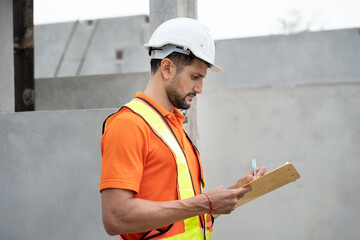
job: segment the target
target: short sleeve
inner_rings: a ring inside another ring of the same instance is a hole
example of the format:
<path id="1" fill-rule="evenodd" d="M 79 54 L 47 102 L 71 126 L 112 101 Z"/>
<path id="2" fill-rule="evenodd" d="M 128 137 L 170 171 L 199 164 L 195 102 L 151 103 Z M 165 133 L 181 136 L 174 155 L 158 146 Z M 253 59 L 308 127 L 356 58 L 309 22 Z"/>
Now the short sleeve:
<path id="1" fill-rule="evenodd" d="M 145 161 L 148 150 L 148 145 L 146 141 L 148 138 L 144 129 L 144 125 L 139 116 L 129 112 L 125 112 L 115 118 L 110 125 L 105 131 L 101 143 L 102 163 L 100 187 L 100 191 L 109 188 L 115 188 L 131 190 L 137 193 L 139 192 L 140 184 L 142 178 Z"/>

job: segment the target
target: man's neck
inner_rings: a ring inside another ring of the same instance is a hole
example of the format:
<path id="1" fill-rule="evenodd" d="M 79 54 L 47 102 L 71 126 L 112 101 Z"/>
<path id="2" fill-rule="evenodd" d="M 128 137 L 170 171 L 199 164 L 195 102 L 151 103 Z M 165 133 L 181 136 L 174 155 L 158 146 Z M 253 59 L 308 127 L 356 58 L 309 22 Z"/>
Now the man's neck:
<path id="1" fill-rule="evenodd" d="M 152 78 L 150 79 L 146 88 L 143 92 L 147 95 L 157 103 L 163 108 L 167 111 L 172 113 L 174 109 L 174 107 L 170 101 L 169 100 L 162 82 L 158 80 L 156 80 L 152 75 Z"/>

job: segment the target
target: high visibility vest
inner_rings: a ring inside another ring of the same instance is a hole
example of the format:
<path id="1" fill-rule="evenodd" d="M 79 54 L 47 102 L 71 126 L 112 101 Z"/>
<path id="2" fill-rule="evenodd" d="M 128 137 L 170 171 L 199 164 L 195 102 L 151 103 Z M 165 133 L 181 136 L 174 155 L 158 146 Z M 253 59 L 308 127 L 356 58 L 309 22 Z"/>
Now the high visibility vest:
<path id="1" fill-rule="evenodd" d="M 177 167 L 178 193 L 178 199 L 185 199 L 194 197 L 195 193 L 190 172 L 184 151 L 179 141 L 164 116 L 153 106 L 144 99 L 136 97 L 129 103 L 124 106 L 142 117 L 152 129 L 157 136 L 162 140 L 171 151 L 175 159 Z M 212 224 L 212 218 L 208 213 L 203 216 L 195 216 L 173 224 L 169 226 L 167 230 L 154 230 L 147 233 L 145 235 L 142 239 L 161 239 L 178 240 L 183 239 L 196 240 L 205 239 L 207 240 L 211 238 Z M 183 228 L 185 231 L 175 231 L 182 233 L 173 234 L 168 230 L 171 228 Z M 203 187 L 201 183 L 201 193 Z M 196 149 L 194 154 L 197 154 Z"/>

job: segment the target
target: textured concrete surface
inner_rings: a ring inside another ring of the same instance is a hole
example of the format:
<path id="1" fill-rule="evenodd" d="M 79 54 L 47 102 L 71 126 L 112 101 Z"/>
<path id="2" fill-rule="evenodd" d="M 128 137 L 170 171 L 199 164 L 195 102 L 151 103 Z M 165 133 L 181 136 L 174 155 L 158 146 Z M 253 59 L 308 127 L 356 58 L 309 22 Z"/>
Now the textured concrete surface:
<path id="1" fill-rule="evenodd" d="M 353 83 L 360 82 L 360 47 L 358 43 L 360 39 L 358 29 L 345 29 L 347 30 L 328 31 L 312 33 L 304 33 L 287 36 L 274 36 L 216 41 L 217 53 L 216 62 L 225 69 L 220 75 L 209 71 L 204 83 L 204 91 L 222 88 L 256 87 L 283 86 L 294 86 L 312 84 L 345 83 Z M 124 57 L 129 61 L 117 62 L 118 71 L 126 72 L 130 71 L 139 72 L 149 72 L 149 57 L 139 55 L 145 53 L 141 47 L 136 46 L 124 50 Z M 46 104 L 48 109 L 63 109 L 61 101 L 53 100 L 53 96 L 61 94 L 66 98 L 81 97 L 68 95 L 60 91 L 56 93 L 60 86 L 57 81 L 37 80 L 37 94 L 43 99 L 37 100 L 38 104 Z M 87 60 L 92 62 L 93 72 L 102 72 L 103 65 L 114 66 L 103 61 Z M 74 106 L 67 105 L 68 108 L 93 108 L 100 107 L 96 101 L 89 101 L 80 107 L 75 100 Z M 119 97 L 117 91 L 113 91 L 105 96 L 103 102 L 109 102 Z M 94 87 L 87 88 L 84 84 L 84 91 L 89 90 L 88 94 L 83 94 L 86 98 L 94 93 Z M 66 86 L 71 85 L 70 81 L 74 81 L 73 86 L 78 84 L 78 78 L 68 78 Z M 97 88 L 102 89 L 102 81 L 96 81 L 100 84 Z M 100 106 L 103 107 L 113 107 L 113 105 Z M 47 87 L 41 87 L 44 83 Z M 52 88 L 51 84 L 57 85 Z M 43 96 L 47 96 L 46 100 Z"/>
<path id="2" fill-rule="evenodd" d="M 281 35 L 261 37 L 246 38 L 223 40 L 216 41 L 216 60 L 217 64 L 224 68 L 224 72 L 220 75 L 209 73 L 207 80 L 207 89 L 220 87 L 247 87 L 270 86 L 293 86 L 305 84 L 328 83 L 360 82 L 360 38 L 359 29 L 349 29 L 329 31 L 300 33 L 286 36 Z"/>
<path id="3" fill-rule="evenodd" d="M 13 26 L 12 4 L 12 0 L 5 0 L 0 2 L 0 65 L 0 112 L 15 112 L 14 81 L 13 46 L 13 31 L 12 24 Z"/>
<path id="4" fill-rule="evenodd" d="M 149 58 L 145 50 L 140 53 L 142 55 L 137 55 L 127 59 L 124 52 L 124 58 L 120 60 L 116 59 L 116 51 L 132 51 L 131 49 L 135 47 L 142 47 L 149 38 L 148 28 L 147 16 L 133 16 L 131 17 L 126 17 L 111 19 L 104 19 L 100 20 L 99 25 L 90 47 L 80 75 L 108 74 L 115 73 L 119 70 L 118 65 L 121 64 L 127 64 L 131 61 L 134 65 L 138 64 L 137 69 L 141 67 L 145 68 L 145 70 L 149 70 L 148 64 Z M 122 68 L 123 72 L 127 72 L 126 69 Z M 142 62 L 138 60 L 139 58 L 144 60 Z M 145 71 L 141 69 L 136 71 Z"/>
<path id="5" fill-rule="evenodd" d="M 153 0 L 149 1 L 150 13 L 150 31 L 151 33 L 160 25 L 164 22 L 170 19 L 177 17 L 185 17 L 197 19 L 197 0 Z"/>
<path id="6" fill-rule="evenodd" d="M 99 185 L 101 161 L 100 144 L 102 121 L 115 110 L 96 110 L 33 112 L 0 114 L 0 188 L 1 192 L 0 203 L 0 239 L 14 240 L 29 239 L 37 240 L 92 239 L 118 239 L 118 237 L 108 237 L 102 225 Z"/>
<path id="7" fill-rule="evenodd" d="M 220 217 L 216 221 L 213 239 L 228 239 L 251 238 L 256 231 L 257 238 L 278 239 L 357 239 L 358 233 L 357 224 L 360 220 L 359 191 L 360 183 L 356 177 L 360 167 L 357 157 L 360 153 L 360 84 L 333 85 L 329 84 L 297 87 L 265 88 L 221 89 L 205 92 L 198 100 L 200 143 L 200 149 L 207 181 L 207 189 L 220 185 L 229 186 L 251 169 L 251 158 L 257 158 L 259 165 L 266 165 L 270 171 L 287 161 L 292 161 L 302 177 L 295 182 L 238 208 L 234 214 Z M 0 200 L 1 215 L 0 220 L 1 239 L 52 239 L 108 239 L 102 227 L 100 208 L 100 197 L 98 190 L 101 161 L 99 150 L 102 120 L 117 109 L 99 110 L 81 110 L 0 114 L 0 188 L 3 194 Z"/>
<path id="8" fill-rule="evenodd" d="M 131 16 L 126 17 L 115 18 L 53 24 L 39 25 L 35 26 L 34 30 L 35 52 L 35 78 L 44 78 L 85 75 L 108 74 L 112 74 L 121 72 L 148 71 L 148 56 L 142 45 L 149 39 L 149 25 L 147 16 Z M 121 59 L 117 59 L 117 52 L 123 52 Z M 139 47 L 144 51 L 138 51 Z"/>
<path id="9" fill-rule="evenodd" d="M 94 108 L 117 108 L 126 103 L 134 97 L 137 91 L 143 91 L 145 88 L 150 75 L 149 73 L 138 73 L 124 74 L 115 74 L 96 76 L 86 76 L 63 78 L 36 79 L 36 110 L 56 110 Z"/>
<path id="10" fill-rule="evenodd" d="M 292 86 L 308 84 L 351 83 L 360 81 L 360 48 L 358 41 L 360 36 L 358 29 L 341 30 L 297 34 L 288 36 L 275 36 L 222 40 L 216 42 L 216 62 L 224 68 L 224 73 L 220 74 L 209 72 L 204 83 L 204 91 L 208 90 L 226 87 L 230 88 L 247 87 Z M 99 25 L 85 58 L 81 74 L 127 72 L 149 72 L 149 58 L 141 45 L 147 41 L 146 36 L 134 31 L 119 43 L 115 41 L 118 31 L 112 31 L 120 26 L 124 27 L 129 20 L 125 18 L 99 20 Z M 119 98 L 118 88 L 111 88 L 111 91 L 107 91 L 108 81 L 96 81 L 96 77 L 82 78 L 70 78 L 60 80 L 38 79 L 37 90 L 36 109 L 40 110 L 114 107 L 114 100 Z M 154 15 L 151 25 L 158 25 L 164 20 L 186 12 L 191 16 L 194 1 L 166 1 L 166 5 L 160 0 L 150 2 L 150 8 L 155 10 L 149 13 Z M 196 102 L 194 102 L 193 108 L 189 113 L 190 125 L 194 125 L 191 129 L 196 130 L 197 120 L 195 115 L 191 116 L 192 112 L 196 113 Z M 123 81 L 119 75 L 122 86 L 128 86 L 131 93 L 136 92 L 135 88 L 139 83 L 132 84 L 127 78 Z M 133 17 L 132 29 L 143 25 L 144 19 L 140 17 Z M 115 61 L 110 56 L 118 51 L 122 52 L 122 58 Z M 156 10 L 163 4 L 162 8 L 169 10 L 156 15 Z M 199 137 L 190 130 L 195 143 Z M 132 97 L 125 93 L 123 103 Z M 75 69 L 77 65 L 70 60 L 69 64 Z M 175 8 L 169 8 L 175 4 L 179 5 Z M 78 37 L 76 42 L 80 42 L 82 38 Z M 119 44 L 123 44 L 124 48 L 119 48 Z M 144 29 L 142 33 L 149 34 Z M 110 93 L 104 96 L 104 92 Z M 139 36 L 144 36 L 140 40 Z M 109 79 L 105 75 L 104 79 Z M 97 93 L 96 89 L 101 89 Z"/>
<path id="11" fill-rule="evenodd" d="M 208 77 L 208 87 L 217 87 L 217 81 L 221 78 L 222 86 L 231 87 L 252 87 L 261 85 L 274 86 L 294 85 L 308 83 L 358 82 L 360 73 L 360 47 L 358 43 L 360 39 L 359 28 L 350 29 L 316 32 L 310 32 L 291 35 L 279 35 L 260 37 L 220 40 L 216 41 L 216 62 L 226 71 L 220 76 L 211 72 Z M 87 51 L 80 75 L 99 74 L 110 74 L 122 72 L 136 72 L 149 71 L 149 59 L 142 46 L 149 38 L 149 25 L 146 21 L 146 16 L 137 16 L 130 18 L 105 19 L 99 20 L 99 24 Z M 36 78 L 45 78 L 54 77 L 54 72 L 72 29 L 75 23 L 64 23 L 35 26 L 35 74 Z M 77 32 L 84 28 L 90 31 L 95 23 L 82 22 L 75 30 L 74 37 L 66 53 L 67 58 L 63 62 L 65 68 L 72 64 L 74 69 L 61 76 L 75 76 L 74 72 L 78 66 L 79 58 L 71 57 L 87 44 L 89 39 Z M 116 59 L 116 52 L 123 52 L 123 59 Z M 79 45 L 83 47 L 72 47 Z M 155 6 L 158 2 L 154 1 Z"/>
<path id="12" fill-rule="evenodd" d="M 34 65 L 35 69 L 34 70 L 35 78 L 41 78 L 52 77 L 56 76 L 56 72 L 60 61 L 64 54 L 64 50 L 66 49 L 68 39 L 75 26 L 75 22 L 69 22 L 65 23 L 61 23 L 45 25 L 38 25 L 34 26 L 34 59 L 35 63 Z"/>
<path id="13" fill-rule="evenodd" d="M 84 61 L 86 58 L 87 54 L 92 42 L 93 38 L 96 33 L 98 25 L 100 20 L 93 21 L 87 21 L 77 22 L 73 23 L 73 27 L 72 31 L 67 40 L 68 44 L 62 53 L 64 57 L 59 61 L 57 70 L 56 77 L 67 76 L 75 76 L 80 75 Z M 58 43 L 58 41 L 55 42 Z"/>
<path id="14" fill-rule="evenodd" d="M 257 158 L 259 165 L 266 165 L 270 171 L 288 161 L 292 161 L 302 177 L 298 181 L 242 206 L 232 215 L 222 216 L 216 220 L 213 239 L 240 239 L 244 238 L 269 239 L 357 239 L 359 234 L 358 225 L 360 221 L 359 194 L 360 183 L 356 177 L 360 169 L 358 158 L 360 154 L 360 108 L 359 37 L 357 29 L 313 33 L 305 33 L 289 36 L 277 36 L 217 41 L 218 64 L 226 70 L 222 75 L 209 74 L 204 83 L 204 92 L 198 99 L 198 111 L 201 155 L 207 179 L 207 189 L 220 185 L 229 186 L 251 169 L 251 158 Z M 28 113 L 0 113 L 0 120 L 0 227 L 0 239 L 119 239 L 107 237 L 101 222 L 100 196 L 98 192 L 101 161 L 99 150 L 102 121 L 122 104 L 132 97 L 137 90 L 143 90 L 149 75 L 144 73 L 77 77 L 79 78 L 36 79 L 37 110 L 110 107 L 116 109 L 44 111 Z M 99 60 L 90 64 L 94 68 L 110 64 Z M 114 52 L 114 47 L 103 46 L 95 51 Z M 121 61 L 112 63 L 109 68 L 120 67 Z M 70 24 L 66 31 L 72 31 Z"/>
<path id="15" fill-rule="evenodd" d="M 299 180 L 258 199 L 239 207 L 233 215 L 222 216 L 215 221 L 214 239 L 238 239 L 249 238 L 262 239 L 357 239 L 359 234 L 358 224 L 360 220 L 360 199 L 358 173 L 360 166 L 358 159 L 360 152 L 360 84 L 350 84 L 334 85 L 328 84 L 297 87 L 236 89 L 217 89 L 203 94 L 198 100 L 200 143 L 200 149 L 207 180 L 207 189 L 223 184 L 225 186 L 231 186 L 251 169 L 251 159 L 256 158 L 258 165 L 264 165 L 272 170 L 287 162 L 292 162 L 302 176 Z"/>

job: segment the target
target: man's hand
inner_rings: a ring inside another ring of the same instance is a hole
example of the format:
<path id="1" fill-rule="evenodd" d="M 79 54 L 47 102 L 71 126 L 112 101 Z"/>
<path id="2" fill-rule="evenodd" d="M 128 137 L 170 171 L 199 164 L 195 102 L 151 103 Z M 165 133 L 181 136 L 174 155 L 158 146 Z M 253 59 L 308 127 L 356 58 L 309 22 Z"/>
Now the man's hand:
<path id="1" fill-rule="evenodd" d="M 254 176 L 254 171 L 252 170 L 245 176 L 239 179 L 237 183 L 229 188 L 230 189 L 237 189 L 246 184 L 254 180 L 259 177 L 263 176 L 266 172 L 266 167 L 260 167 L 259 169 L 258 167 L 256 172 L 257 172 L 256 176 Z"/>
<path id="2" fill-rule="evenodd" d="M 220 186 L 211 190 L 206 193 L 208 196 L 211 202 L 213 210 L 211 213 L 216 214 L 228 214 L 232 212 L 235 208 L 235 207 L 238 202 L 247 192 L 251 191 L 251 187 L 240 188 L 244 185 L 248 183 L 265 174 L 267 168 L 263 167 L 257 168 L 257 174 L 258 175 L 254 176 L 254 171 L 252 170 L 246 175 L 238 180 L 236 184 L 227 189 L 222 186 Z"/>
<path id="3" fill-rule="evenodd" d="M 242 188 L 236 189 L 227 189 L 222 186 L 220 186 L 211 190 L 206 193 L 208 196 L 210 201 L 213 209 L 211 212 L 213 214 L 228 214 L 232 212 L 234 210 L 237 203 L 239 199 L 241 199 L 247 192 L 251 191 L 251 187 Z"/>

